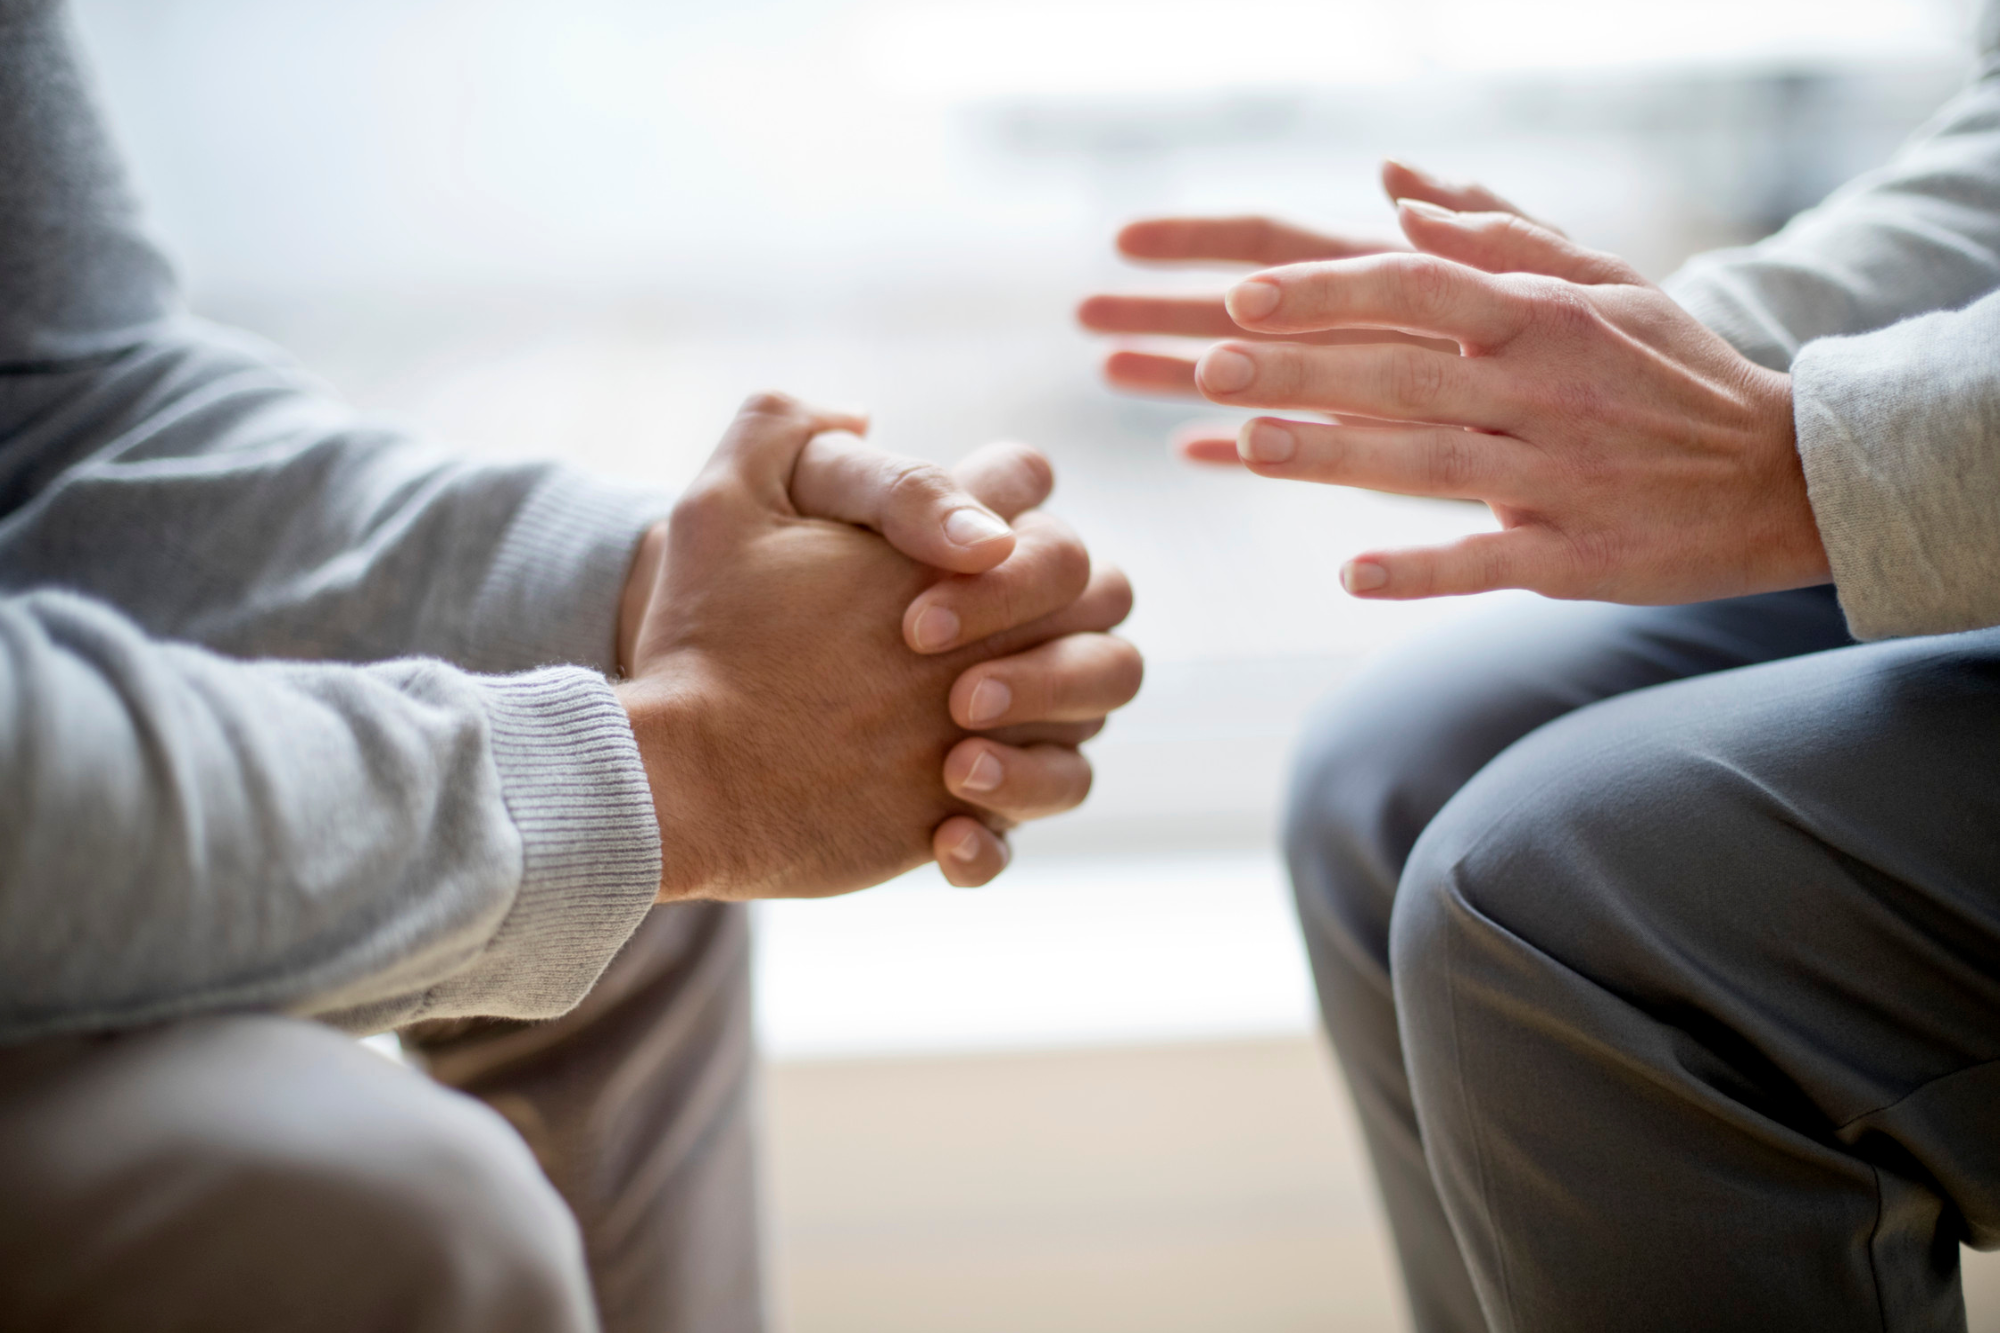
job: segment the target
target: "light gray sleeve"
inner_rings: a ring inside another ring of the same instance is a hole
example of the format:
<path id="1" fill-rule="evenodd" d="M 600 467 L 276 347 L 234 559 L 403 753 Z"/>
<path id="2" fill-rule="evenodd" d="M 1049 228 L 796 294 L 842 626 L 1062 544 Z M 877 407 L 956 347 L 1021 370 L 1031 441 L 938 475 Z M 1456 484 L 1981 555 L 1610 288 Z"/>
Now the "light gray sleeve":
<path id="1" fill-rule="evenodd" d="M 1955 632 L 2000 624 L 2000 292 L 1961 310 L 1933 313 L 1861 336 L 1822 339 L 1805 346 L 1793 364 L 1794 416 L 1811 502 L 1851 631 L 1861 639 Z"/>
<path id="2" fill-rule="evenodd" d="M 449 458 L 405 432 L 366 423 L 273 347 L 189 317 L 180 309 L 169 266 L 144 235 L 119 160 L 92 99 L 65 8 L 58 0 L 0 0 L 0 592 L 60 586 L 115 605 L 150 632 L 243 655 L 369 661 L 422 653 L 488 672 L 559 662 L 611 668 L 619 591 L 640 532 L 667 511 L 666 498 L 545 464 L 482 468 Z"/>
<path id="3" fill-rule="evenodd" d="M 277 1009 L 367 1028 L 464 1013 L 535 1018 L 561 1013 L 581 997 L 651 906 L 659 877 L 659 842 L 645 778 L 623 710 L 596 672 L 566 667 L 502 678 L 473 676 L 436 661 L 410 660 L 365 667 L 240 662 L 150 639 L 113 611 L 64 593 L 0 598 L 0 867 L 0 1042 L 69 1030 L 122 1027 L 215 1010 Z"/>
<path id="4" fill-rule="evenodd" d="M 1816 338 L 1872 331 L 1917 314 L 1959 308 L 2000 286 L 2000 4 L 1988 4 L 1979 26 L 1982 65 L 1966 89 L 1946 106 L 1883 168 L 1860 177 L 1756 246 L 1699 255 L 1663 284 L 1671 296 L 1755 362 L 1784 371 L 1803 346 Z"/>
<path id="5" fill-rule="evenodd" d="M 1887 166 L 1857 179 L 1759 245 L 1696 257 L 1664 285 L 1669 294 L 1754 361 L 1793 374 L 1795 425 L 1814 513 L 1851 631 L 1862 639 L 1947 632 L 2000 624 L 2000 308 L 1991 294 L 2000 288 L 2000 0 L 1986 0 L 1977 26 L 1980 65 L 1968 87 L 1937 114 Z"/>
<path id="6" fill-rule="evenodd" d="M 435 656 L 479 672 L 503 672 L 559 662 L 612 670 L 620 594 L 639 536 L 670 507 L 663 494 L 607 483 L 551 462 L 484 467 L 456 459 L 403 430 L 370 425 L 272 348 L 246 336 L 181 317 L 111 362 L 0 378 L 0 413 L 23 423 L 0 437 L 0 592 L 58 587 L 114 605 L 154 636 L 192 641 L 233 655 L 364 662 L 409 655 Z"/>
<path id="7" fill-rule="evenodd" d="M 453 1013 L 548 1017 L 576 1003 L 653 902 L 661 848 L 645 777 L 625 715 L 607 685 L 620 591 L 636 539 L 665 501 L 552 466 L 473 467 L 358 419 L 272 348 L 192 319 L 178 308 L 168 267 L 142 235 L 114 153 L 91 105 L 59 0 L 0 0 L 0 793 L 0 1040 L 230 1009 L 286 1009 L 368 1028 Z M 245 658 L 329 659 L 378 667 L 234 661 L 177 639 Z"/>

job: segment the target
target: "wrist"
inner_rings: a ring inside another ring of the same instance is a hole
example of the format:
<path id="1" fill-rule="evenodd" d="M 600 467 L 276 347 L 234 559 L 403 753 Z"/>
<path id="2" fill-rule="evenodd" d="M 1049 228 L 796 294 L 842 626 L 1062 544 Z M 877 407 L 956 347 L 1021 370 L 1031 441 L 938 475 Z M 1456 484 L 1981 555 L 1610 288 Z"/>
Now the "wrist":
<path id="1" fill-rule="evenodd" d="M 724 876 L 710 836 L 717 824 L 708 806 L 715 796 L 714 767 L 705 735 L 702 710 L 696 694 L 669 668 L 653 663 L 644 677 L 615 685 L 614 691 L 631 727 L 645 771 L 661 840 L 661 878 L 656 902 L 716 897 Z"/>
<path id="2" fill-rule="evenodd" d="M 1830 566 L 1811 501 L 1795 425 L 1792 377 L 1787 373 L 1756 368 L 1770 476 L 1762 492 L 1771 498 L 1766 522 L 1758 533 L 1761 553 L 1753 553 L 1764 576 L 1755 580 L 1767 590 L 1809 586 L 1830 581 Z"/>
<path id="3" fill-rule="evenodd" d="M 616 667 L 619 678 L 630 678 L 634 673 L 639 631 L 645 620 L 654 593 L 661 583 L 668 532 L 668 522 L 662 519 L 646 529 L 636 545 L 621 593 L 616 632 Z"/>

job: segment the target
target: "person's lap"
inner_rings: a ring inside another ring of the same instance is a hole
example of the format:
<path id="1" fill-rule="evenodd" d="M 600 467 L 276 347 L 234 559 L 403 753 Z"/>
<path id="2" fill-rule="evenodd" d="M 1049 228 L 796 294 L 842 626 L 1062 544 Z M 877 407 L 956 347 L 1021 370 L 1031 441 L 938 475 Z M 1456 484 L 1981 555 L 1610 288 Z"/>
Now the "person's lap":
<path id="1" fill-rule="evenodd" d="M 1294 779 L 1285 835 L 1287 857 L 1326 1025 L 1354 1096 L 1409 1285 L 1413 1314 L 1420 1330 L 1473 1330 L 1484 1325 L 1422 1154 L 1391 991 L 1388 944 L 1392 908 L 1408 853 L 1432 818 L 1471 777 L 1515 741 L 1554 719 L 1603 699 L 1667 682 L 1852 643 L 1830 589 L 1811 590 L 1683 607 L 1645 608 L 1537 601 L 1474 619 L 1385 656 L 1343 687 L 1308 727 Z"/>
<path id="2" fill-rule="evenodd" d="M 2000 735 L 2000 631 L 1844 649 L 1633 693 L 1548 725 L 1489 764 L 1438 814 L 1412 853 L 1392 923 L 1391 967 L 1426 1151 L 1492 1319 L 1500 1328 L 1683 1328 L 1706 1323 L 1798 1329 L 1962 1327 L 1957 1245 L 2000 1245 L 2000 956 L 2000 793 L 1993 748 Z"/>
<path id="3" fill-rule="evenodd" d="M 199 1019 L 119 1035 L 64 1038 L 0 1050 L 0 1311 L 7 1327 L 234 1329 L 408 1327 L 536 1330 L 605 1329 L 756 1329 L 763 1326 L 750 1139 L 747 920 L 741 909 L 699 904 L 654 912 L 579 1009 L 556 1022 L 431 1024 L 405 1036 L 434 1077 L 398 1068 L 319 1024 L 264 1015 Z"/>
<path id="4" fill-rule="evenodd" d="M 1797 659 L 1676 683 L 1647 680 L 1553 722 L 1608 661 L 1634 676 L 1634 620 L 1713 626 L 1715 607 L 1656 613 L 1577 608 L 1567 640 L 1474 643 L 1350 692 L 1311 750 L 1291 822 L 1292 860 L 1328 1019 L 1369 1133 L 1423 1328 L 1479 1327 L 1457 1248 L 1465 1246 L 1502 1327 L 1684 1326 L 1762 1320 L 1778 1327 L 1951 1326 L 1958 1237 L 2000 1241 L 1993 1216 L 1998 1136 L 1978 1119 L 2000 1026 L 2000 853 L 1991 739 L 2000 731 L 2000 638 L 1983 635 L 1844 649 L 1803 595 L 1791 595 L 1795 624 L 1762 615 L 1735 644 Z M 1403 734 L 1384 718 L 1430 703 Z M 1432 1180 L 1441 1181 L 1454 1226 L 1445 1230 Z"/>
<path id="5" fill-rule="evenodd" d="M 584 1330 L 597 1327 L 575 1223 L 516 1135 L 486 1108 L 382 1059 L 329 1028 L 270 1015 L 198 1019 L 126 1034 L 56 1039 L 0 1052 L 0 1310 L 10 1328 L 345 1329 L 424 1326 L 443 1329 Z"/>

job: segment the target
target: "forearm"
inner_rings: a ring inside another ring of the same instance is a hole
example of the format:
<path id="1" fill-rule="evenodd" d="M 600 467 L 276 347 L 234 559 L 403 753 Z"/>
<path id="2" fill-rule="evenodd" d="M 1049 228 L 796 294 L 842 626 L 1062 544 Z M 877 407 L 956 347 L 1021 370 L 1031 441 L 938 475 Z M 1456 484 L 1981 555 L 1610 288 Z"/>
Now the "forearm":
<path id="1" fill-rule="evenodd" d="M 173 332 L 108 364 L 48 375 L 15 377 L 2 392 L 26 420 L 0 448 L 0 591 L 64 587 L 115 605 L 156 635 L 193 641 L 236 655 L 362 662 L 423 653 L 481 671 L 506 672 L 559 661 L 612 670 L 619 596 L 639 536 L 666 509 L 666 498 L 605 483 L 553 464 L 477 466 L 447 457 L 407 433 L 368 425 L 274 350 L 248 337 L 185 320 Z"/>
<path id="2" fill-rule="evenodd" d="M 405 661 L 369 668 L 234 662 L 148 639 L 114 613 L 72 597 L 45 594 L 0 602 L 0 779 L 11 797 L 0 809 L 0 1039 L 140 1024 L 203 1011 L 262 1009 L 317 1015 L 365 1028 L 454 1013 L 548 1017 L 578 1000 L 655 899 L 660 843 L 645 779 L 625 716 L 601 677 L 573 668 L 504 679 L 473 677 L 437 662 Z"/>
<path id="3" fill-rule="evenodd" d="M 1753 360 L 1773 369 L 1786 369 L 1804 344 L 1821 337 L 1868 332 L 1928 311 L 1960 308 L 2000 285 L 2000 75 L 1989 50 L 1987 71 L 1949 104 L 1885 167 L 1859 178 L 1770 238 L 1754 246 L 1698 256 L 1662 285 L 1678 302 Z"/>

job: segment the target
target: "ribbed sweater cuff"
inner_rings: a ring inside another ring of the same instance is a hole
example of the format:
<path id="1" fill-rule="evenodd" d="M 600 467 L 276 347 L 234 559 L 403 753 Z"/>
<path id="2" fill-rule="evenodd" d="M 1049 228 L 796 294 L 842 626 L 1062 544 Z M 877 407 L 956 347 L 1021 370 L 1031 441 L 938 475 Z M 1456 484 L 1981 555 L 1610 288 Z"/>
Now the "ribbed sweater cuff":
<path id="1" fill-rule="evenodd" d="M 605 674 L 615 670 L 617 618 L 624 584 L 638 541 L 648 526 L 666 516 L 672 501 L 665 494 L 618 486 L 569 469 L 552 468 L 516 509 L 479 590 L 471 617 L 483 659 L 523 667 L 563 663 L 590 666 Z"/>
<path id="2" fill-rule="evenodd" d="M 509 912 L 477 963 L 445 983 L 451 994 L 430 1007 L 447 1012 L 476 1012 L 523 1018 L 553 1017 L 580 1002 L 653 905 L 661 874 L 661 841 L 646 774 L 625 712 L 601 675 L 584 669 L 557 668 L 481 681 L 504 801 L 523 841 L 523 877 Z"/>

